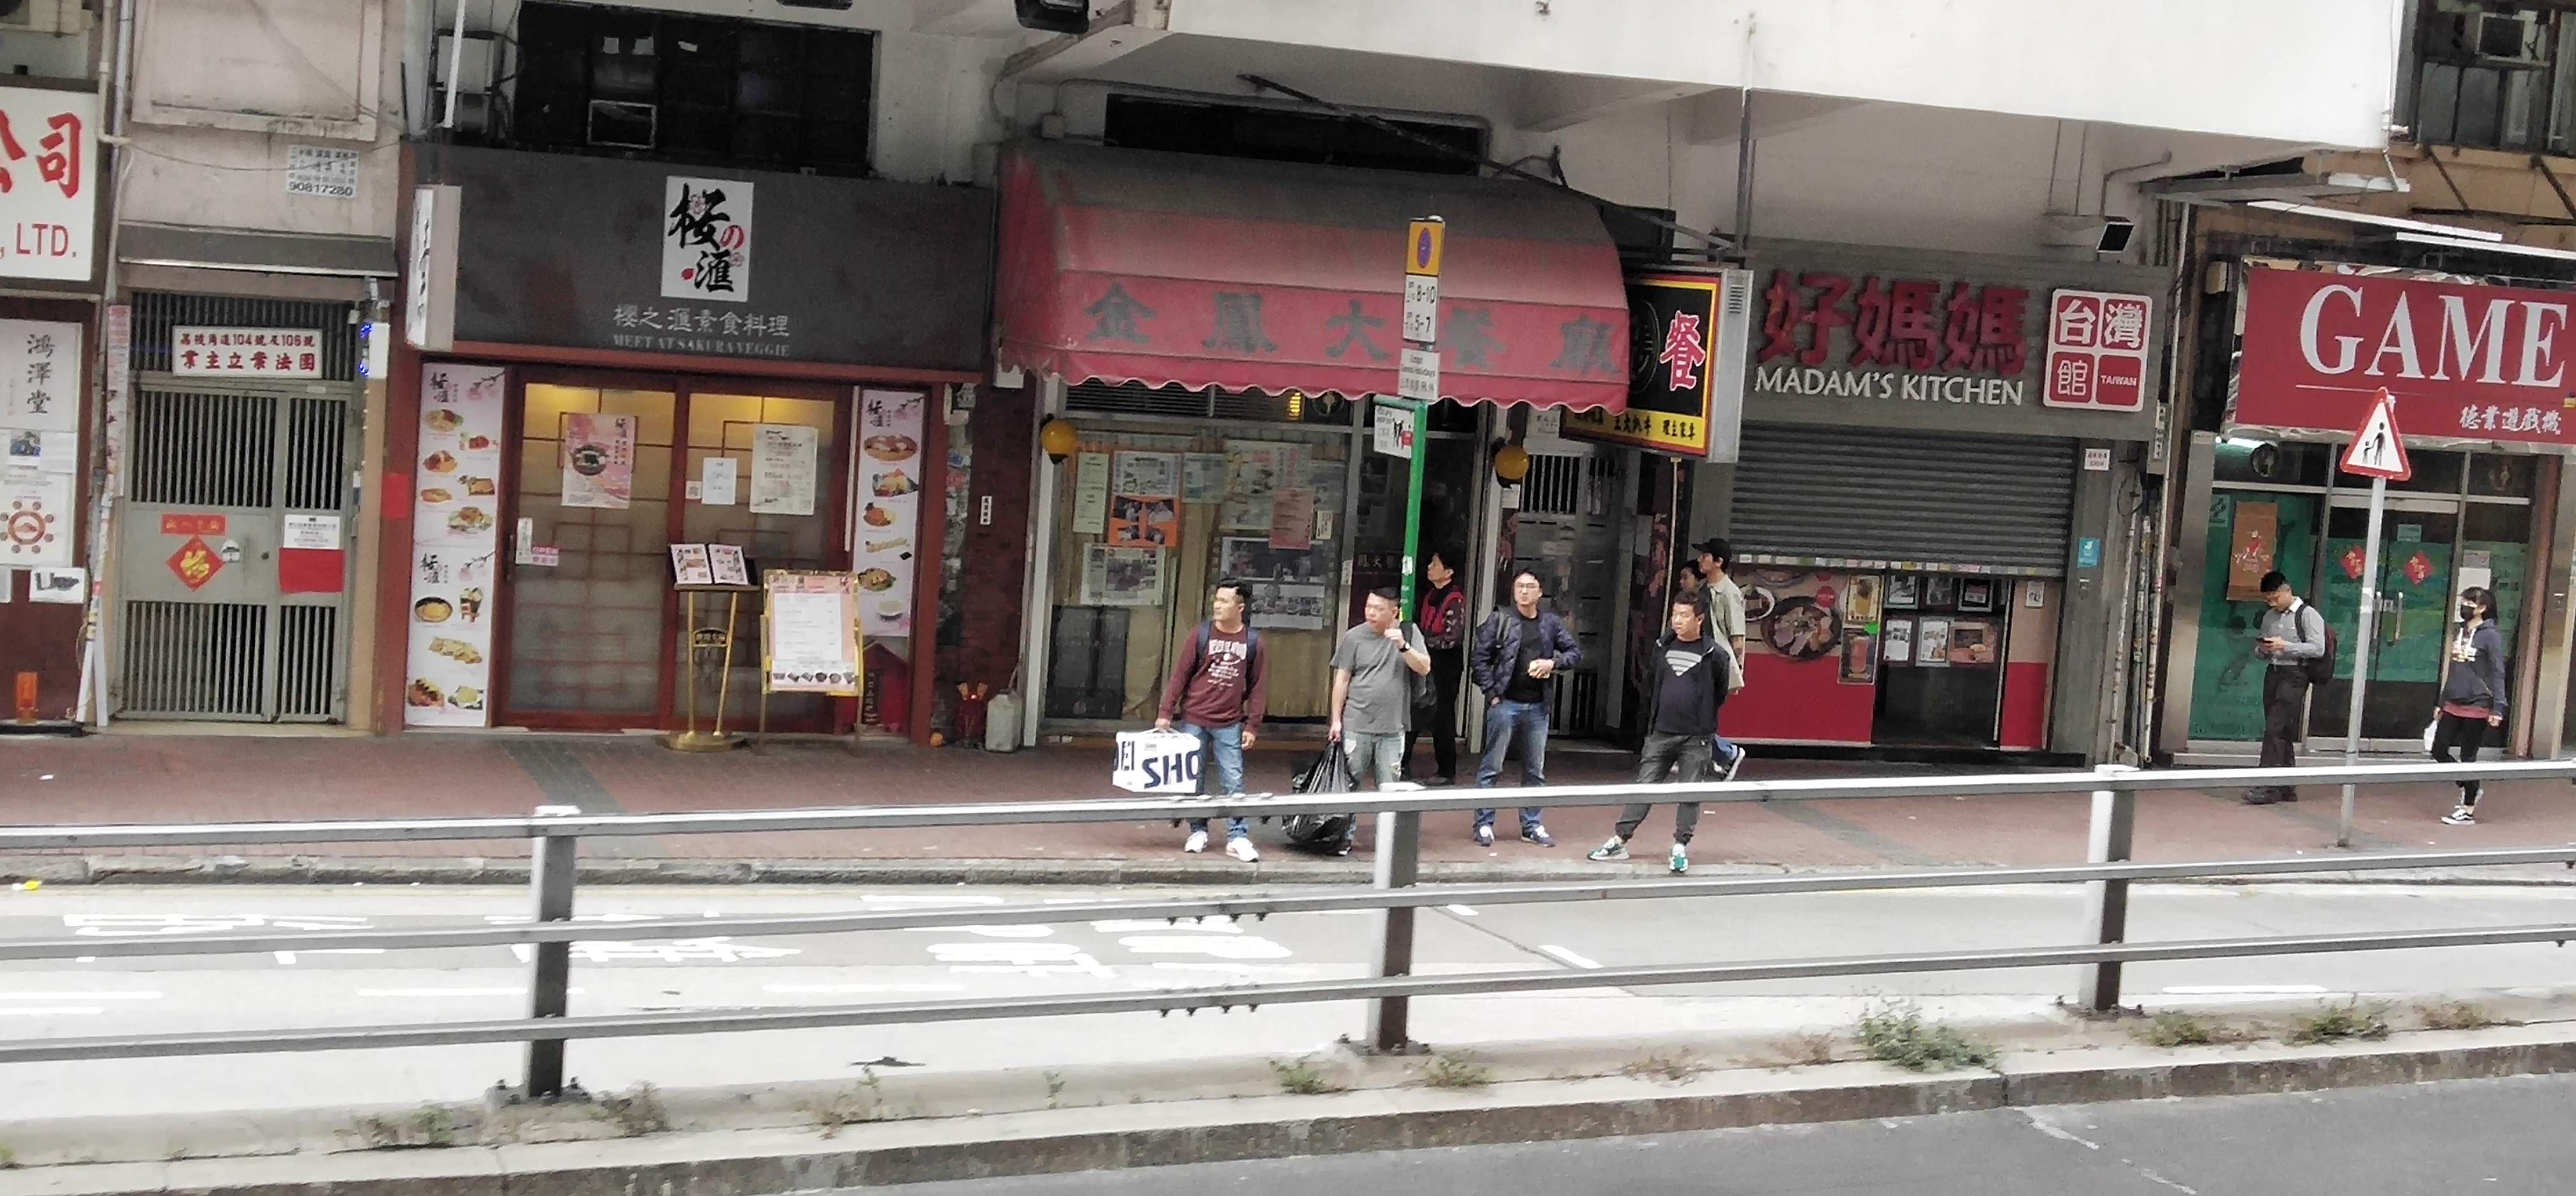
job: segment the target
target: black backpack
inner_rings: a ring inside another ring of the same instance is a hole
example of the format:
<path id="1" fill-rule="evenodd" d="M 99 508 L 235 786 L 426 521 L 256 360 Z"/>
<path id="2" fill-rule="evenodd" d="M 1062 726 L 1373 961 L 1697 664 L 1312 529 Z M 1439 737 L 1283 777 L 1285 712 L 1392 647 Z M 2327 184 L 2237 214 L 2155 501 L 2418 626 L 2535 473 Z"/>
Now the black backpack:
<path id="1" fill-rule="evenodd" d="M 2338 638 L 2333 628 L 2313 605 L 2302 603 L 2297 618 L 2304 620 L 2311 612 L 2315 613 L 2323 634 L 2324 650 L 2320 656 L 2301 661 L 2299 666 L 2312 686 L 2331 683 L 2335 678 Z"/>
<path id="2" fill-rule="evenodd" d="M 1251 625 L 1247 616 L 1245 628 L 1246 648 L 1248 656 L 1246 681 L 1248 690 L 1260 678 L 1265 662 L 1262 652 L 1262 639 L 1260 631 Z M 1192 637 L 1190 668 L 1187 675 L 1194 677 L 1199 663 L 1204 659 L 1213 629 L 1212 621 L 1202 621 Z"/>

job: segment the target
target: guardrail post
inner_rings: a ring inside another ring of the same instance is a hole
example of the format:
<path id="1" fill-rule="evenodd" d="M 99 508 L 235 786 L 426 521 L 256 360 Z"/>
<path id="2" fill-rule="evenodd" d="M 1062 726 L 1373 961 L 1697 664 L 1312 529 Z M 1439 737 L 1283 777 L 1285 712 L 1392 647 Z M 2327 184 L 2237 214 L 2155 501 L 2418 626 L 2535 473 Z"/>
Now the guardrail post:
<path id="1" fill-rule="evenodd" d="M 532 887 L 536 922 L 567 922 L 573 918 L 578 837 L 540 833 L 532 843 Z M 535 943 L 531 958 L 530 993 L 532 1019 L 561 1018 L 568 1014 L 570 942 Z M 536 1038 L 527 1044 L 523 1097 L 533 1100 L 560 1097 L 565 1087 L 565 1040 Z M 551 805 L 538 807 L 533 813 L 540 818 L 579 815 L 578 806 Z"/>
<path id="2" fill-rule="evenodd" d="M 1379 814 L 1376 844 L 1375 886 L 1380 889 L 1413 887 L 1418 880 L 1421 815 L 1417 812 L 1385 812 Z M 1383 909 L 1380 949 L 1376 974 L 1383 977 L 1410 975 L 1412 970 L 1417 910 L 1411 907 Z M 1380 1054 L 1404 1054 L 1409 1046 L 1409 997 L 1382 997 L 1371 1003 L 1368 1021 L 1368 1045 Z"/>
<path id="3" fill-rule="evenodd" d="M 2136 801 L 2134 790 L 2093 790 L 2087 861 L 2093 863 L 2123 862 L 2131 859 Z M 2130 881 L 2123 879 L 2088 882 L 2086 929 L 2096 944 L 2124 943 Z M 2121 992 L 2121 962 L 2106 962 L 2087 966 L 2080 971 L 2078 1002 L 2085 1009 L 2105 1014 L 2118 1008 Z M 2132 765 L 2106 764 L 2095 767 L 2099 774 L 2134 772 Z"/>

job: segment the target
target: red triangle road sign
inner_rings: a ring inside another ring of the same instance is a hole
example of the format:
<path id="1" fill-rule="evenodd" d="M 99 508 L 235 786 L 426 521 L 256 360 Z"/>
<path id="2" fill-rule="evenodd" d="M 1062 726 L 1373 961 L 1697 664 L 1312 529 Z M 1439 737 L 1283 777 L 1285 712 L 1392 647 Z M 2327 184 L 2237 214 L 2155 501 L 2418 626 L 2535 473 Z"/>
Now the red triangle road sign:
<path id="1" fill-rule="evenodd" d="M 2411 465 L 2394 420 L 2394 400 L 2384 388 L 2378 394 L 2369 414 L 2359 428 L 2341 463 L 2341 470 L 2353 474 L 2402 482 L 2411 478 Z"/>

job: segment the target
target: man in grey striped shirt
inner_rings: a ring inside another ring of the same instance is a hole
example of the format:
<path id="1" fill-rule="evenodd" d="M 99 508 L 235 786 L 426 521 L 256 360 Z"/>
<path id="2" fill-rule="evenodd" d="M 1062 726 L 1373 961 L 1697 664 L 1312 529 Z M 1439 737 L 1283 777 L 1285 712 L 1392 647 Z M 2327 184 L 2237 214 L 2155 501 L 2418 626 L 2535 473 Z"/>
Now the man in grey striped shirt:
<path id="1" fill-rule="evenodd" d="M 2311 679 L 2308 662 L 2324 657 L 2329 649 L 2323 615 L 2296 596 L 2284 574 L 2276 570 L 2266 573 L 2259 583 L 2267 608 L 2261 619 L 2255 653 L 2266 665 L 2262 693 L 2264 721 L 2260 763 L 2263 767 L 2294 767 L 2297 763 L 2297 745 Z M 2298 800 L 2295 786 L 2271 786 L 2251 788 L 2242 796 L 2245 803 L 2259 805 Z"/>

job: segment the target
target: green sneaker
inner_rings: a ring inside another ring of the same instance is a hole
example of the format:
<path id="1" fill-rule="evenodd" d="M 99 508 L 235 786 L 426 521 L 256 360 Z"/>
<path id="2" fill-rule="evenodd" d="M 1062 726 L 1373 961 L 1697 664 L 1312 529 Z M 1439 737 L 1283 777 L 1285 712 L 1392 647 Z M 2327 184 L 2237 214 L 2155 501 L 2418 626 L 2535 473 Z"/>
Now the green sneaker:
<path id="1" fill-rule="evenodd" d="M 1686 845 L 1677 843 L 1672 846 L 1669 858 L 1669 867 L 1671 872 L 1675 874 L 1686 873 L 1689 867 Z"/>
<path id="2" fill-rule="evenodd" d="M 1589 853 L 1587 858 L 1593 861 L 1606 862 L 1624 861 L 1630 858 L 1624 841 L 1614 836 L 1602 846 Z"/>

